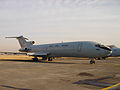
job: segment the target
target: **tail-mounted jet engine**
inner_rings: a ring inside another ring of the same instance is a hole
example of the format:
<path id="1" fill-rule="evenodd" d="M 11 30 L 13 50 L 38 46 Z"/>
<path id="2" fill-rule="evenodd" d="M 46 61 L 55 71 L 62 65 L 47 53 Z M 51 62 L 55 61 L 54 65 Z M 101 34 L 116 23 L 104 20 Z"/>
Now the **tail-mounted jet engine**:
<path id="1" fill-rule="evenodd" d="M 31 50 L 32 49 L 26 48 L 22 48 L 18 50 L 21 52 L 27 52 Z"/>
<path id="2" fill-rule="evenodd" d="M 32 45 L 35 44 L 35 41 L 28 41 L 26 44 Z"/>

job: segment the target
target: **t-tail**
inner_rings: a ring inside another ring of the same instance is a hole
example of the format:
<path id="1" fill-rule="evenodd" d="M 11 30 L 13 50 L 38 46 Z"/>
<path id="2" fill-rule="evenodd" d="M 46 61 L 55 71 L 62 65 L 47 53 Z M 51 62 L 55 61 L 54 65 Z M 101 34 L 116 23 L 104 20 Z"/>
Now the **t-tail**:
<path id="1" fill-rule="evenodd" d="M 22 36 L 17 36 L 19 37 L 5 37 L 8 38 L 16 38 L 18 40 L 21 47 L 21 49 L 26 49 L 35 43 L 34 41 L 27 41 L 28 39 Z"/>

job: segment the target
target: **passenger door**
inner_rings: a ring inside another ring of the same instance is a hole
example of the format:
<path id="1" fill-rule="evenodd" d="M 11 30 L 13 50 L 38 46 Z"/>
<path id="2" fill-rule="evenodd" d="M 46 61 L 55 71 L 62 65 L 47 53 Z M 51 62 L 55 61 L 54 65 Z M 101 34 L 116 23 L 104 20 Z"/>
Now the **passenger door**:
<path id="1" fill-rule="evenodd" d="M 78 52 L 81 52 L 82 50 L 83 43 L 81 42 L 79 43 L 78 44 Z"/>

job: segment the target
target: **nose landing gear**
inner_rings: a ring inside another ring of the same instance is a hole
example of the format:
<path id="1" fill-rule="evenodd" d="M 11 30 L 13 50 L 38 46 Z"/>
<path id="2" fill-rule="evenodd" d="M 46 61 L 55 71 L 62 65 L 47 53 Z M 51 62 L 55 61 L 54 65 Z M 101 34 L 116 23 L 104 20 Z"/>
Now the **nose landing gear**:
<path id="1" fill-rule="evenodd" d="M 91 59 L 90 62 L 90 64 L 95 64 L 95 60 L 93 59 Z"/>

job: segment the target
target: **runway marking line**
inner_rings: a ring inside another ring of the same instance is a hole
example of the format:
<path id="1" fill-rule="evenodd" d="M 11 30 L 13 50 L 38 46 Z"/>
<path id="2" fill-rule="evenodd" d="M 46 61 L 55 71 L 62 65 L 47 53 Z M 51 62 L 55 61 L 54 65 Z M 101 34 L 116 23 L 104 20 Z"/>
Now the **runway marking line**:
<path id="1" fill-rule="evenodd" d="M 102 90 L 107 90 L 120 85 L 120 83 L 113 85 L 109 87 L 101 89 Z"/>

